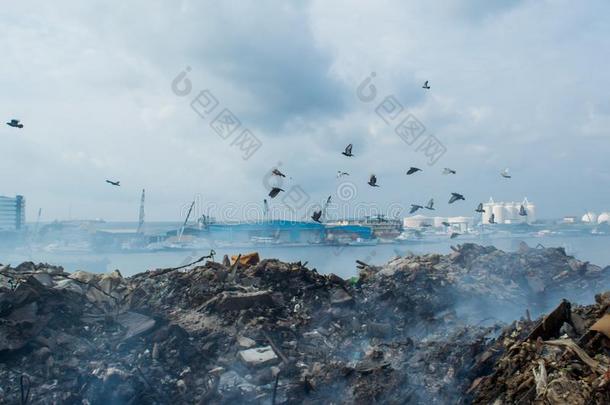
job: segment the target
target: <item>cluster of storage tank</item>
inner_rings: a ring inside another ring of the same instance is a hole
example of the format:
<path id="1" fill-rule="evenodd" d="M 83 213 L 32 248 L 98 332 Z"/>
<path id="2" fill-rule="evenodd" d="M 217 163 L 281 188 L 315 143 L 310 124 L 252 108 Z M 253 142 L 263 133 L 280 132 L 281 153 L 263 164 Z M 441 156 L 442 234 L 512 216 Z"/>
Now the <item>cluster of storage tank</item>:
<path id="1" fill-rule="evenodd" d="M 527 197 L 521 202 L 495 202 L 492 197 L 488 203 L 482 204 L 485 211 L 482 215 L 482 224 L 489 224 L 492 212 L 494 215 L 494 222 L 500 224 L 531 223 L 536 220 L 536 212 L 535 205 L 527 200 Z M 520 212 L 522 205 L 526 215 L 520 215 Z"/>
<path id="2" fill-rule="evenodd" d="M 584 223 L 595 224 L 595 223 L 599 224 L 606 223 L 610 224 L 610 212 L 604 212 L 598 215 L 592 212 L 587 212 L 582 216 L 581 221 Z"/>

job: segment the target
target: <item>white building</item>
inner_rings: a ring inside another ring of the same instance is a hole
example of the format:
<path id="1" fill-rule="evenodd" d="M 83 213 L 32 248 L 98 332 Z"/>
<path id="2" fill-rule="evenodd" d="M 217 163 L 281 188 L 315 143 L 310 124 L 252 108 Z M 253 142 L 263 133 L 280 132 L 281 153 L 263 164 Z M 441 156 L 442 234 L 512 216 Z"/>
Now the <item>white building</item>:
<path id="1" fill-rule="evenodd" d="M 593 212 L 587 212 L 582 216 L 581 221 L 584 223 L 595 224 L 598 220 L 598 215 Z"/>
<path id="2" fill-rule="evenodd" d="M 19 195 L 13 198 L 11 197 L 0 196 L 0 230 L 20 230 L 25 224 L 25 198 Z"/>
<path id="3" fill-rule="evenodd" d="M 428 217 L 421 215 L 415 215 L 410 217 L 405 217 L 403 220 L 403 228 L 420 228 L 426 226 L 434 226 L 434 220 L 432 217 Z"/>
<path id="4" fill-rule="evenodd" d="M 426 227 L 443 228 L 447 225 L 443 223 L 448 223 L 451 229 L 460 232 L 465 232 L 473 227 L 474 221 L 472 217 L 466 217 L 462 216 L 454 217 L 429 217 L 421 215 L 415 215 L 413 216 L 403 218 L 403 224 L 404 228 L 419 228 Z"/>
<path id="5" fill-rule="evenodd" d="M 485 211 L 482 215 L 482 224 L 489 224 L 492 212 L 494 215 L 494 222 L 500 224 L 511 224 L 526 223 L 530 224 L 536 220 L 536 208 L 534 204 L 529 202 L 526 197 L 522 202 L 495 202 L 491 197 L 489 202 L 483 204 L 483 208 Z M 522 205 L 527 215 L 519 215 Z"/>
<path id="6" fill-rule="evenodd" d="M 450 224 L 450 228 L 455 231 L 462 232 L 462 233 L 466 232 L 474 226 L 474 221 L 473 217 L 458 216 L 456 217 L 449 217 L 445 220 Z"/>

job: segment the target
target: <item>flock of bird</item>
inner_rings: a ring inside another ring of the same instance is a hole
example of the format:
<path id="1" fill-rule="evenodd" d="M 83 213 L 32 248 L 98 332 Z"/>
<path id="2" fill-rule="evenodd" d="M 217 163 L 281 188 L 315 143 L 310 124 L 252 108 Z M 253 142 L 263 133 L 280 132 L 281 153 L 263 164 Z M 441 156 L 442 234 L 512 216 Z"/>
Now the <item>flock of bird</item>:
<path id="1" fill-rule="evenodd" d="M 426 205 L 415 204 L 411 204 L 410 215 L 421 209 L 434 210 L 434 199 L 430 199 Z M 449 205 L 461 200 L 466 201 L 465 197 L 459 193 L 452 192 L 448 202 Z M 355 156 L 353 153 L 353 144 L 349 143 L 341 154 L 350 158 Z M 17 119 L 12 119 L 5 124 L 11 127 L 21 129 L 25 126 Z M 274 198 L 281 192 L 285 192 L 281 187 L 272 187 L 268 195 L 270 198 Z M 377 178 L 375 174 L 371 174 L 367 183 L 370 186 L 375 188 L 380 186 L 377 182 Z M 321 223 L 322 214 L 322 210 L 316 210 L 311 217 L 313 221 Z M 410 176 L 422 171 L 422 169 L 415 167 L 411 167 L 407 170 L 406 175 Z M 272 171 L 272 175 L 282 178 L 287 176 L 275 167 Z M 454 175 L 458 172 L 450 168 L 444 168 L 442 172 L 445 175 Z M 508 179 L 512 177 L 509 173 L 508 167 L 500 172 L 501 177 Z M 481 202 L 474 211 L 480 214 L 486 213 Z M 116 187 L 120 187 L 120 181 L 106 180 L 108 184 Z M 349 172 L 337 171 L 337 178 L 341 178 L 345 176 L 349 176 Z M 522 204 L 518 215 L 526 216 L 527 212 Z M 491 212 L 488 222 L 495 225 L 495 215 Z M 426 80 L 422 88 L 428 90 L 430 89 L 429 82 Z M 459 234 L 455 232 L 451 234 L 451 238 L 456 238 Z M 450 227 L 449 223 L 443 221 L 443 225 Z M 330 203 L 331 197 L 329 196 L 326 203 Z"/>
<path id="2" fill-rule="evenodd" d="M 435 210 L 434 205 L 434 199 L 430 199 L 425 206 L 417 204 L 411 204 L 410 214 L 414 213 L 420 209 Z M 466 201 L 465 197 L 461 193 L 452 192 L 448 202 L 449 205 L 461 200 Z M 285 191 L 279 187 L 272 187 L 268 195 L 274 199 L 279 193 Z M 381 187 L 377 183 L 377 178 L 375 174 L 371 174 L 367 184 L 372 187 Z M 348 157 L 353 157 L 353 144 L 349 144 L 341 154 Z M 321 223 L 322 210 L 316 210 L 311 217 L 313 221 Z M 413 175 L 424 170 L 417 167 L 411 167 L 407 170 L 406 175 Z M 287 176 L 275 167 L 272 171 L 272 175 L 284 178 Z M 457 171 L 450 168 L 444 168 L 442 172 L 445 175 L 455 175 Z M 480 203 L 474 211 L 480 214 L 486 213 L 483 207 L 483 203 Z M 508 173 L 508 169 L 505 169 L 499 173 L 504 178 L 512 178 Z M 337 179 L 349 175 L 349 173 L 339 170 L 337 173 Z M 523 204 L 520 208 L 519 215 L 526 217 L 527 213 Z M 495 214 L 491 213 L 488 222 L 495 225 Z M 459 233 L 451 233 L 451 238 L 459 237 Z M 442 222 L 445 226 L 449 227 L 450 223 Z M 330 201 L 331 197 L 328 197 L 328 204 Z"/>
<path id="3" fill-rule="evenodd" d="M 409 213 L 412 214 L 421 209 L 434 210 L 434 199 L 430 199 L 426 205 L 412 204 Z M 452 204 L 460 200 L 465 201 L 466 199 L 461 193 L 452 192 L 447 204 Z M 353 144 L 349 143 L 341 153 L 343 156 L 351 158 L 355 156 L 353 153 Z M 367 183 L 371 187 L 375 188 L 380 187 L 376 174 L 371 174 Z M 279 193 L 284 191 L 281 187 L 272 187 L 268 195 L 271 198 L 275 198 Z M 420 167 L 411 167 L 406 171 L 406 175 L 410 176 L 423 171 Z M 320 223 L 322 215 L 322 210 L 316 210 L 311 217 L 313 221 Z M 442 175 L 453 175 L 458 174 L 456 170 L 449 168 L 443 168 Z M 500 172 L 500 176 L 507 179 L 511 178 L 508 167 Z M 474 212 L 481 214 L 486 213 L 483 207 L 483 203 L 479 203 Z M 272 169 L 272 175 L 284 178 L 286 175 L 277 169 Z M 338 170 L 336 177 L 340 178 L 351 175 L 348 172 Z M 488 222 L 495 225 L 495 214 L 491 212 Z M 526 216 L 527 212 L 522 204 L 518 215 Z M 426 80 L 422 88 L 428 90 L 430 89 L 429 81 Z M 453 232 L 450 237 L 453 238 L 459 236 L 459 233 Z M 442 224 L 448 227 L 451 226 L 447 221 Z M 331 197 L 328 197 L 327 203 L 330 202 Z"/>

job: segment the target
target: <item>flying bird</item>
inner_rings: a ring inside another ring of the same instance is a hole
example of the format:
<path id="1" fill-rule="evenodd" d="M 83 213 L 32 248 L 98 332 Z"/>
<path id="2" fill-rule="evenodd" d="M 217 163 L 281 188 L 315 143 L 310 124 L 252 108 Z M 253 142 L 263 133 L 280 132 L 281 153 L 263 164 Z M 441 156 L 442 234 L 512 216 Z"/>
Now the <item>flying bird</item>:
<path id="1" fill-rule="evenodd" d="M 421 87 L 425 89 L 430 89 L 429 82 L 430 81 L 426 80 L 423 86 Z"/>
<path id="2" fill-rule="evenodd" d="M 465 200 L 464 196 L 458 193 L 451 193 L 451 197 L 449 201 L 449 204 L 451 204 L 455 202 L 456 201 L 461 200 Z"/>
<path id="3" fill-rule="evenodd" d="M 451 225 L 449 222 L 443 221 L 442 224 L 443 225 L 447 227 L 450 227 Z"/>
<path id="4" fill-rule="evenodd" d="M 350 157 L 355 156 L 352 153 L 353 144 L 349 144 L 342 153 L 345 156 Z"/>
<path id="5" fill-rule="evenodd" d="M 414 204 L 411 204 L 410 214 L 412 214 L 418 210 L 424 208 L 423 206 Z"/>
<path id="6" fill-rule="evenodd" d="M 496 224 L 495 218 L 495 214 L 492 213 L 488 221 L 490 225 L 491 224 Z"/>
<path id="7" fill-rule="evenodd" d="M 369 180 L 368 183 L 371 187 L 379 187 L 379 185 L 377 185 L 377 179 L 375 175 L 371 175 Z"/>
<path id="8" fill-rule="evenodd" d="M 320 223 L 321 223 L 320 219 L 322 215 L 322 211 L 321 210 L 319 211 L 315 211 L 312 216 L 313 221 Z"/>
<path id="9" fill-rule="evenodd" d="M 285 191 L 284 190 L 278 187 L 273 187 L 269 193 L 269 197 L 274 198 L 281 192 Z"/>
<path id="10" fill-rule="evenodd" d="M 453 232 L 450 237 L 450 239 L 454 239 L 458 237 L 460 234 L 461 233 Z"/>
<path id="11" fill-rule="evenodd" d="M 275 175 L 281 177 L 286 177 L 281 171 L 276 168 L 275 167 L 272 171 L 272 175 Z"/>
<path id="12" fill-rule="evenodd" d="M 507 168 L 500 172 L 500 175 L 504 178 L 510 179 L 512 177 L 509 173 L 509 169 Z"/>
<path id="13" fill-rule="evenodd" d="M 326 202 L 327 205 L 331 203 L 332 195 L 329 195 Z"/>
<path id="14" fill-rule="evenodd" d="M 406 174 L 409 175 L 411 175 L 419 171 L 420 171 L 422 170 L 416 167 L 410 167 L 410 169 L 408 170 Z"/>
<path id="15" fill-rule="evenodd" d="M 429 210 L 435 210 L 434 205 L 434 200 L 432 199 L 430 199 L 427 204 L 424 208 L 428 209 Z"/>
<path id="16" fill-rule="evenodd" d="M 480 202 L 478 206 L 475 210 L 475 212 L 480 213 L 484 213 L 485 211 L 484 207 L 483 209 L 483 204 L 481 203 Z"/>
<path id="17" fill-rule="evenodd" d="M 445 175 L 452 174 L 456 174 L 456 171 L 452 169 L 448 168 L 444 168 L 443 170 L 443 174 Z"/>
<path id="18" fill-rule="evenodd" d="M 120 186 L 120 181 L 116 181 L 106 180 L 106 183 L 110 184 L 114 186 Z"/>
<path id="19" fill-rule="evenodd" d="M 527 216 L 527 212 L 524 206 L 525 205 L 521 205 L 520 207 L 519 214 L 521 216 Z"/>
<path id="20" fill-rule="evenodd" d="M 345 172 L 339 170 L 338 172 L 337 170 L 337 178 L 340 178 L 344 176 L 349 176 L 349 173 Z"/>
<path id="21" fill-rule="evenodd" d="M 20 120 L 14 119 L 10 120 L 12 121 L 5 123 L 8 125 L 12 127 L 19 128 L 21 128 L 20 129 L 24 127 L 24 125 L 20 123 Z"/>

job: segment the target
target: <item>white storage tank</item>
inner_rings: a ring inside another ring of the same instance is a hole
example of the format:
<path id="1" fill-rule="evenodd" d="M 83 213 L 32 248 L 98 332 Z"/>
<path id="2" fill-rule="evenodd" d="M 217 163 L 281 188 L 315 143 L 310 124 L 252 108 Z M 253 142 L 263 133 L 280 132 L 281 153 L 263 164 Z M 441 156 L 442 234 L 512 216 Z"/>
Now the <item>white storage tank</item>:
<path id="1" fill-rule="evenodd" d="M 509 202 L 511 203 L 506 203 L 504 207 L 504 220 L 510 223 L 515 223 L 520 221 L 519 211 L 520 205 L 517 204 L 513 202 Z"/>
<path id="2" fill-rule="evenodd" d="M 446 217 L 442 217 L 436 216 L 438 217 L 434 217 L 433 222 L 433 226 L 437 228 L 444 227 L 443 222 L 444 222 L 448 221 Z"/>
<path id="3" fill-rule="evenodd" d="M 587 212 L 582 216 L 581 221 L 584 223 L 588 223 L 592 224 L 597 222 L 597 216 L 595 213 L 591 212 Z"/>
<path id="4" fill-rule="evenodd" d="M 605 223 L 610 224 L 610 213 L 608 212 L 603 212 L 598 216 L 597 221 L 598 224 L 602 224 Z"/>
<path id="5" fill-rule="evenodd" d="M 422 215 L 414 215 L 416 216 L 406 217 L 403 220 L 403 224 L 404 228 L 420 228 L 425 225 L 429 225 L 432 226 L 433 224 L 433 220 L 431 217 L 427 217 Z"/>
<path id="6" fill-rule="evenodd" d="M 527 223 L 531 223 L 536 221 L 536 209 L 535 204 L 529 202 L 527 198 L 524 198 L 523 204 L 525 208 L 528 215 L 527 216 Z"/>
<path id="7" fill-rule="evenodd" d="M 493 210 L 493 207 L 495 203 L 491 197 L 490 198 L 488 202 L 483 204 L 483 208 L 485 211 L 482 215 L 482 216 L 481 220 L 483 224 L 488 224 L 489 222 L 490 217 Z"/>
<path id="8" fill-rule="evenodd" d="M 505 219 L 505 208 L 504 203 L 497 203 L 493 205 L 492 211 L 495 217 L 495 222 L 499 224 L 500 224 L 504 223 Z"/>

